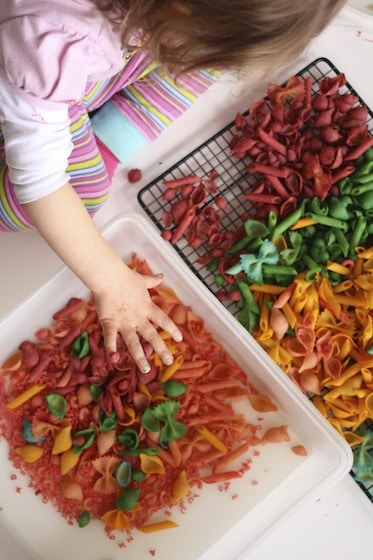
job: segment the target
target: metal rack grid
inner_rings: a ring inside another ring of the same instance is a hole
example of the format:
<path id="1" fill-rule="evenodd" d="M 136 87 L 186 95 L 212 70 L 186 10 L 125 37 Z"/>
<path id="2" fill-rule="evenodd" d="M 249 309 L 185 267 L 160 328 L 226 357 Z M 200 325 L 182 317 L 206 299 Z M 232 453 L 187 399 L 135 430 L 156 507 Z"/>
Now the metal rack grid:
<path id="1" fill-rule="evenodd" d="M 138 195 L 138 200 L 141 206 L 161 232 L 163 228 L 162 217 L 164 212 L 170 208 L 170 203 L 162 198 L 165 188 L 163 182 L 194 174 L 206 179 L 213 170 L 218 174 L 215 182 L 218 188 L 218 194 L 223 195 L 228 204 L 226 212 L 220 212 L 221 218 L 220 225 L 222 231 L 235 231 L 243 222 L 242 217 L 243 213 L 253 209 L 244 196 L 251 188 L 257 180 L 254 176 L 247 173 L 247 166 L 250 161 L 248 156 L 243 159 L 230 158 L 230 143 L 236 132 L 234 120 L 225 127 L 143 188 Z M 204 245 L 196 249 L 189 246 L 183 236 L 173 247 L 194 273 L 212 293 L 216 294 L 219 289 L 216 285 L 214 274 L 210 272 L 206 266 L 200 263 L 199 259 L 210 252 L 210 248 Z M 334 77 L 341 73 L 327 58 L 319 58 L 311 63 L 297 74 L 304 79 L 311 78 L 312 86 L 312 93 L 317 93 L 320 80 L 326 77 Z M 373 483 L 362 483 L 357 481 L 353 469 L 350 474 L 373 503 Z M 362 105 L 366 105 L 354 88 L 347 82 L 340 91 L 352 93 L 356 95 Z M 234 302 L 224 301 L 223 305 L 235 316 L 239 313 Z M 373 136 L 373 114 L 370 110 L 368 125 L 369 131 Z M 206 197 L 205 205 L 212 204 L 214 194 Z M 365 427 L 373 430 L 373 423 L 369 422 Z"/>
<path id="2" fill-rule="evenodd" d="M 230 143 L 235 132 L 234 126 L 232 122 L 222 130 L 192 152 L 184 159 L 180 161 L 166 172 L 140 191 L 138 197 L 140 204 L 159 229 L 163 230 L 162 215 L 169 204 L 161 198 L 165 188 L 162 181 L 195 174 L 206 178 L 213 171 L 217 172 L 217 177 L 214 181 L 218 188 L 218 192 L 224 197 L 228 204 L 228 211 L 220 213 L 221 217 L 220 225 L 222 231 L 235 230 L 237 225 L 242 223 L 242 211 L 251 207 L 245 199 L 244 194 L 255 181 L 246 171 L 248 159 L 233 161 L 230 157 Z M 209 252 L 209 248 L 202 245 L 197 249 L 191 248 L 183 237 L 173 247 L 201 281 L 215 294 L 215 287 L 214 277 L 207 268 L 199 263 L 198 259 Z M 207 195 L 204 207 L 213 203 L 213 195 Z M 236 310 L 233 304 L 225 304 L 234 315 Z"/>

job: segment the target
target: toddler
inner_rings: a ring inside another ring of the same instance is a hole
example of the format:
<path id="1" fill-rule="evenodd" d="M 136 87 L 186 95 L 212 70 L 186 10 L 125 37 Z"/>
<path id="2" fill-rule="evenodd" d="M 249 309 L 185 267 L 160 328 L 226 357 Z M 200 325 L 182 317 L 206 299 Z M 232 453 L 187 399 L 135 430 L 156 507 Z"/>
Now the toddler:
<path id="1" fill-rule="evenodd" d="M 97 231 L 90 217 L 107 198 L 111 177 L 117 161 L 93 133 L 89 114 L 114 96 L 120 96 L 121 104 L 132 103 L 127 91 L 146 79 L 148 88 L 153 84 L 162 82 L 162 71 L 181 81 L 204 69 L 247 71 L 255 67 L 268 70 L 297 57 L 307 45 L 331 20 L 345 3 L 341 0 L 34 0 L 7 0 L 0 3 L 0 119 L 4 160 L 0 165 L 0 231 L 35 228 L 58 255 L 94 294 L 107 352 L 111 355 L 116 353 L 118 335 L 122 337 L 140 370 L 146 372 L 150 368 L 140 340 L 148 341 L 166 365 L 174 359 L 157 331 L 157 327 L 164 329 L 176 340 L 182 339 L 179 329 L 151 300 L 148 290 L 162 282 L 162 275 L 146 276 L 130 270 Z"/>

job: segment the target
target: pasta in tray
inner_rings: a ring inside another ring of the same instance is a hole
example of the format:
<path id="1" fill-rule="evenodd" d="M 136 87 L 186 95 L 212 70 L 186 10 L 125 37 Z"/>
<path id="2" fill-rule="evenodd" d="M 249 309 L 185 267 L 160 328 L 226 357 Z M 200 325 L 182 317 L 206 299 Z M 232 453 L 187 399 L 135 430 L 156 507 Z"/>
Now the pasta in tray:
<path id="1" fill-rule="evenodd" d="M 373 460 L 371 451 L 373 344 L 372 313 L 373 276 L 372 265 L 373 223 L 373 114 L 357 93 L 329 60 L 319 58 L 282 84 L 268 84 L 266 97 L 251 104 L 245 114 L 237 113 L 232 122 L 139 192 L 139 201 L 161 231 L 162 237 L 177 246 L 178 252 L 204 283 L 253 336 L 276 362 L 313 401 L 317 408 L 353 448 L 355 477 L 372 501 L 373 495 Z"/>
<path id="2" fill-rule="evenodd" d="M 18 349 L 2 366 L 0 372 L 1 431 L 9 444 L 9 456 L 16 468 L 29 477 L 31 488 L 46 502 L 50 501 L 70 524 L 77 523 L 83 528 L 93 519 L 101 519 L 109 535 L 113 530 L 130 531 L 135 528 L 147 532 L 178 527 L 172 516 L 173 508 L 183 512 L 197 496 L 203 484 L 226 484 L 236 478 L 245 476 L 262 445 L 287 444 L 289 451 L 301 457 L 307 455 L 306 447 L 292 442 L 287 425 L 280 424 L 276 404 L 269 397 L 258 392 L 244 373 L 205 327 L 203 319 L 182 303 L 169 287 L 159 286 L 151 291 L 152 298 L 169 314 L 183 332 L 183 342 L 175 343 L 162 333 L 175 358 L 172 366 L 165 366 L 145 343 L 145 350 L 153 368 L 145 374 L 138 371 L 125 347 L 120 345 L 114 363 L 109 360 L 104 349 L 102 332 L 98 323 L 93 299 L 71 298 L 65 306 L 54 314 L 52 326 L 40 329 L 35 335 L 36 341 L 24 340 Z M 146 262 L 133 255 L 131 266 L 142 272 L 150 273 Z M 239 400 L 254 414 L 255 423 L 235 407 Z M 264 430 L 260 422 L 266 413 L 274 413 L 273 424 Z M 163 511 L 163 519 L 154 521 L 153 514 Z"/>

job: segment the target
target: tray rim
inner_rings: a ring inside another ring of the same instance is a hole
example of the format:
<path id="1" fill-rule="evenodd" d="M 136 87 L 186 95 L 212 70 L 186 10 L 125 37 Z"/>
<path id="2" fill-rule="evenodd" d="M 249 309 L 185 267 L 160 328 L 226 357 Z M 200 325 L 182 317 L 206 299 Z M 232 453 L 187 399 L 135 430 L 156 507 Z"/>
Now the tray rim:
<path id="1" fill-rule="evenodd" d="M 200 144 L 162 173 L 142 187 L 138 194 L 138 202 L 142 209 L 148 216 L 158 231 L 161 231 L 161 223 L 158 215 L 159 211 L 155 212 L 150 211 L 146 203 L 142 198 L 147 192 L 151 193 L 152 186 L 160 188 L 160 184 L 162 180 L 170 175 L 182 165 L 190 160 L 204 148 L 213 143 L 228 132 L 234 130 L 234 119 L 212 135 L 206 140 Z M 327 65 L 328 71 L 332 71 L 337 75 L 343 73 L 329 58 L 321 56 L 311 61 L 294 75 L 302 76 L 322 63 Z M 174 246 L 170 243 L 174 250 L 183 261 L 189 264 L 193 270 L 195 275 L 205 287 L 206 285 L 201 273 L 197 266 L 195 261 L 191 261 L 190 256 L 185 254 L 185 247 L 180 247 L 177 242 Z M 369 127 L 369 133 L 373 135 L 373 109 L 368 105 L 357 91 L 346 78 L 345 88 L 357 97 L 358 103 L 366 107 L 368 111 Z M 370 490 L 362 483 L 356 480 L 354 471 L 351 468 L 350 475 L 358 486 L 373 504 L 373 496 Z M 358 15 L 360 23 L 362 23 L 363 13 L 347 5 L 344 9 L 352 18 Z M 370 21 L 365 24 L 373 22 L 373 17 L 367 15 L 366 19 Z M 267 95 L 266 95 L 259 99 L 269 100 Z M 241 113 L 247 115 L 248 111 Z M 287 82 L 283 82 L 283 85 Z"/>
<path id="2" fill-rule="evenodd" d="M 234 336 L 239 336 L 241 342 L 248 345 L 254 343 L 260 350 L 261 357 L 276 377 L 277 381 L 288 395 L 291 395 L 305 414 L 308 419 L 312 419 L 317 428 L 332 445 L 339 461 L 333 472 L 315 488 L 310 489 L 308 494 L 290 508 L 287 512 L 282 514 L 281 519 L 272 521 L 274 525 L 286 517 L 300 504 L 311 499 L 339 481 L 348 472 L 352 458 L 351 449 L 343 439 L 323 418 L 308 399 L 304 398 L 294 385 L 277 367 L 265 352 L 244 328 L 236 322 L 229 312 L 222 306 L 216 306 L 216 299 L 204 285 L 198 281 L 184 262 L 178 257 L 180 261 L 178 265 L 186 282 L 192 284 L 207 304 L 213 308 L 216 315 L 220 317 Z M 175 261 L 175 252 L 159 235 L 154 225 L 149 223 L 142 215 L 135 213 L 120 213 L 107 222 L 102 229 L 102 235 L 109 234 L 111 228 L 121 222 L 131 223 L 141 227 L 146 236 L 150 236 L 152 242 L 160 253 L 165 256 L 167 261 Z M 7 322 L 31 300 L 38 297 L 43 290 L 52 283 L 57 281 L 60 276 L 70 270 L 65 266 L 53 276 L 25 302 L 19 305 L 13 312 L 0 322 L 0 332 Z M 263 538 L 271 528 L 272 524 L 259 538 Z M 240 521 L 244 522 L 245 517 Z"/>

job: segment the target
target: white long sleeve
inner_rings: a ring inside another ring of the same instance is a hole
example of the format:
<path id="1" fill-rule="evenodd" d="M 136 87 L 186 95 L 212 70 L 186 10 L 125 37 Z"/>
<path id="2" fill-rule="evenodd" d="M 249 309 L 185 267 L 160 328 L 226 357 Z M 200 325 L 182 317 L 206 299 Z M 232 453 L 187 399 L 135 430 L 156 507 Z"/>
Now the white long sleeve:
<path id="1" fill-rule="evenodd" d="M 73 148 L 69 127 L 68 104 L 60 103 L 58 108 L 46 108 L 34 107 L 18 95 L 15 89 L 4 79 L 0 78 L 0 120 L 4 138 L 6 161 L 9 168 L 10 179 L 14 185 L 16 195 L 20 202 L 24 203 L 39 199 L 53 192 L 69 181 L 69 177 L 66 172 L 69 156 Z"/>

